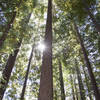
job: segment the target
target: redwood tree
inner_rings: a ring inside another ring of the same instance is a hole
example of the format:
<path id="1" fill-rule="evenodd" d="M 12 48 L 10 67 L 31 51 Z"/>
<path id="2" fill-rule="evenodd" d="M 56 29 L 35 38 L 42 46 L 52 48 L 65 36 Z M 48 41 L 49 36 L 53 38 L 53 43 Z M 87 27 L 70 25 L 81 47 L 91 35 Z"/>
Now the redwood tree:
<path id="1" fill-rule="evenodd" d="M 25 78 L 25 79 L 22 90 L 21 96 L 20 100 L 24 100 L 25 91 L 27 83 L 29 72 L 32 59 L 33 55 L 34 46 L 33 45 L 32 49 L 29 60 L 26 73 Z"/>
<path id="2" fill-rule="evenodd" d="M 73 100 L 75 100 L 75 95 L 73 83 L 73 78 L 72 77 L 74 76 L 70 75 L 71 86 L 72 90 Z"/>
<path id="3" fill-rule="evenodd" d="M 77 85 L 75 79 L 74 80 L 74 84 L 75 88 L 76 100 L 79 100 L 78 95 Z M 76 78 L 76 77 L 75 76 L 75 78 Z"/>
<path id="4" fill-rule="evenodd" d="M 97 86 L 97 85 L 94 74 L 93 73 L 92 67 L 90 62 L 88 58 L 88 56 L 86 50 L 84 46 L 84 44 L 78 29 L 77 25 L 74 23 L 74 25 L 78 38 L 79 39 L 82 50 L 84 57 L 84 61 L 85 59 L 86 64 L 89 74 L 91 81 L 92 86 L 96 100 L 99 100 L 100 99 L 100 95 L 99 90 Z"/>
<path id="5" fill-rule="evenodd" d="M 2 76 L 2 80 L 0 82 L 0 100 L 2 100 L 3 97 L 6 90 L 6 88 L 8 84 L 11 74 L 12 71 L 16 60 L 17 54 L 18 56 L 19 49 L 21 45 L 23 37 L 22 38 L 21 34 L 18 42 L 16 45 L 16 49 L 15 47 L 14 53 L 10 54 L 7 62 L 3 71 Z M 31 16 L 31 13 L 29 13 L 27 17 L 27 18 L 24 19 L 25 24 L 28 24 L 29 21 Z M 23 30 L 23 27 L 22 28 Z"/>
<path id="6" fill-rule="evenodd" d="M 88 92 L 88 93 L 90 100 L 93 100 L 92 96 L 90 92 L 91 92 L 91 84 L 89 84 L 88 79 L 90 77 L 88 77 L 84 67 L 85 66 L 81 66 L 83 67 L 83 71 L 85 76 L 85 80 Z"/>
<path id="7" fill-rule="evenodd" d="M 46 25 L 45 40 L 46 49 L 43 53 L 43 60 L 41 68 L 41 71 L 40 84 L 39 96 L 38 100 L 53 100 L 53 82 L 52 67 L 52 0 L 48 0 L 48 7 L 47 20 Z"/>
<path id="8" fill-rule="evenodd" d="M 62 67 L 60 59 L 59 62 L 59 72 L 60 84 L 61 96 L 61 100 L 65 100 L 65 94 L 64 85 L 63 78 Z"/>
<path id="9" fill-rule="evenodd" d="M 80 93 L 81 100 L 86 100 L 85 96 L 85 92 L 82 80 L 82 78 L 79 67 L 78 66 L 77 61 L 75 61 L 76 65 L 75 68 L 76 66 L 76 72 L 78 81 Z"/>
<path id="10" fill-rule="evenodd" d="M 2 74 L 2 78 L 0 82 L 0 100 L 2 100 L 5 92 L 6 90 L 6 88 L 8 84 L 11 74 L 13 68 L 16 60 L 16 58 L 18 54 L 20 46 L 21 46 L 22 41 L 21 39 L 17 45 L 17 49 L 14 50 L 14 53 L 10 54 L 10 55 L 7 62 Z"/>

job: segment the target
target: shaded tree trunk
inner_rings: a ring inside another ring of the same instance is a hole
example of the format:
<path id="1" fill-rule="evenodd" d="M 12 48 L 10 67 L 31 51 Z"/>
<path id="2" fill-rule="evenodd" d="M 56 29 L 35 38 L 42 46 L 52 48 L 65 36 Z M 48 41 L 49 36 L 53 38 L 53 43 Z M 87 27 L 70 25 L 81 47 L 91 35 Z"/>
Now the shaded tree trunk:
<path id="1" fill-rule="evenodd" d="M 74 84 L 75 88 L 76 100 L 80 100 L 78 98 L 78 93 L 76 83 L 74 78 Z"/>
<path id="2" fill-rule="evenodd" d="M 0 100 L 2 100 L 5 92 L 6 90 L 6 88 L 8 84 L 11 74 L 13 68 L 16 60 L 16 58 L 18 54 L 20 46 L 21 46 L 22 40 L 17 44 L 17 49 L 14 50 L 14 54 L 10 54 L 10 55 L 7 62 L 4 70 L 3 71 L 2 76 L 2 80 L 0 82 Z"/>
<path id="3" fill-rule="evenodd" d="M 60 60 L 59 61 L 59 74 L 60 84 L 61 96 L 61 100 L 65 100 L 65 95 L 64 84 L 63 79 L 62 66 Z"/>
<path id="4" fill-rule="evenodd" d="M 0 38 L 0 47 L 1 49 L 3 45 L 5 40 L 6 40 L 8 34 L 10 29 L 11 29 L 13 24 L 16 17 L 17 12 L 16 11 L 14 12 L 13 13 L 12 17 L 10 21 L 6 27 L 4 32 L 3 33 L 3 34 Z M 20 0 L 18 7 L 19 8 L 22 1 L 23 0 Z"/>
<path id="5" fill-rule="evenodd" d="M 90 92 L 91 92 L 90 88 L 91 84 L 89 85 L 88 79 L 87 75 L 83 66 L 81 67 L 83 67 L 83 71 L 85 76 L 86 85 L 88 90 L 89 99 L 92 100 L 93 100 L 91 95 Z"/>
<path id="6" fill-rule="evenodd" d="M 34 45 L 33 47 L 32 45 L 32 50 L 30 55 L 29 62 L 27 67 L 26 76 L 25 74 L 25 79 L 22 90 L 21 96 L 20 100 L 24 100 L 25 91 L 27 83 L 29 72 L 31 63 L 33 56 Z"/>
<path id="7" fill-rule="evenodd" d="M 83 65 L 82 67 L 85 78 L 85 81 L 88 92 L 89 99 L 92 100 L 93 100 L 91 93 L 92 92 L 91 89 L 91 85 L 89 76 L 85 70 L 85 67 Z M 80 58 L 84 65 L 84 57 L 83 59 L 81 48 L 80 51 Z"/>
<path id="8" fill-rule="evenodd" d="M 99 55 L 100 53 L 100 35 L 98 38 L 98 44 L 97 44 Z"/>
<path id="9" fill-rule="evenodd" d="M 73 83 L 72 75 L 70 75 L 71 84 L 72 90 L 73 100 L 75 100 L 75 94 L 74 90 Z"/>
<path id="10" fill-rule="evenodd" d="M 92 69 L 92 67 L 88 58 L 88 56 L 85 48 L 84 45 L 83 41 L 79 32 L 78 28 L 74 22 L 74 25 L 77 35 L 79 39 L 82 50 L 83 51 L 84 59 L 86 63 L 86 65 L 88 69 L 89 74 L 91 81 L 92 86 L 96 100 L 99 100 L 100 99 L 100 95 L 97 85 L 94 75 Z"/>
<path id="11" fill-rule="evenodd" d="M 7 84 L 8 86 L 9 79 L 11 75 L 11 73 L 15 63 L 17 55 L 18 55 L 19 49 L 21 45 L 22 41 L 22 37 L 20 35 L 20 40 L 17 44 L 17 45 L 16 49 L 15 49 L 13 54 L 10 54 L 10 55 L 7 62 L 4 70 L 2 74 L 2 79 L 0 83 L 0 100 L 2 100 L 2 99 L 4 95 L 4 93 L 6 90 Z M 25 18 L 26 24 L 28 23 L 31 16 L 31 15 L 30 13 L 26 19 Z"/>
<path id="12" fill-rule="evenodd" d="M 52 67 L 52 0 L 48 0 L 48 10 L 47 17 L 46 28 L 45 39 L 46 49 L 43 53 L 43 60 L 41 68 L 41 71 L 40 84 L 39 96 L 38 100 L 53 100 L 53 82 Z"/>
<path id="13" fill-rule="evenodd" d="M 76 63 L 76 70 L 77 76 L 79 87 L 80 92 L 81 100 L 86 100 L 85 96 L 85 92 L 84 87 L 82 81 L 82 79 L 79 68 L 78 69 L 77 60 Z"/>
<path id="14" fill-rule="evenodd" d="M 100 33 L 100 23 L 99 25 L 95 18 L 91 11 L 90 10 L 86 2 L 86 0 L 82 0 L 83 3 L 87 12 L 95 26 L 96 30 Z"/>

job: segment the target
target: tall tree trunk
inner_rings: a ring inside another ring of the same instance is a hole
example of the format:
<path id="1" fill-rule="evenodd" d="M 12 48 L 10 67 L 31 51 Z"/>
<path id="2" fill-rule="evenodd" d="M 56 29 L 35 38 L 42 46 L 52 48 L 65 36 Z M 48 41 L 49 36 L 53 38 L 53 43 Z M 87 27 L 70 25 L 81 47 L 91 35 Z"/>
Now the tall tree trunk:
<path id="1" fill-rule="evenodd" d="M 85 92 L 82 80 L 81 74 L 77 64 L 77 60 L 76 63 L 76 70 L 77 76 L 79 87 L 80 92 L 81 100 L 86 100 L 85 96 Z"/>
<path id="2" fill-rule="evenodd" d="M 71 74 L 70 77 L 72 90 L 73 100 L 75 100 L 75 94 L 73 84 L 73 79 Z"/>
<path id="3" fill-rule="evenodd" d="M 78 98 L 78 93 L 76 83 L 74 78 L 74 84 L 75 88 L 76 100 L 80 100 Z"/>
<path id="4" fill-rule="evenodd" d="M 20 100 L 24 100 L 25 91 L 27 83 L 29 72 L 31 63 L 33 56 L 34 45 L 33 47 L 32 45 L 32 50 L 30 55 L 29 62 L 27 67 L 26 76 L 25 74 L 25 79 L 22 90 L 21 96 Z"/>
<path id="5" fill-rule="evenodd" d="M 5 40 L 6 40 L 8 34 L 10 29 L 11 29 L 13 24 L 16 17 L 17 12 L 16 11 L 14 12 L 13 13 L 12 17 L 10 21 L 6 27 L 4 32 L 3 33 L 3 34 L 0 38 L 0 47 L 1 49 L 3 45 Z M 18 3 L 18 8 L 19 8 L 22 1 L 23 0 L 20 0 L 19 5 Z"/>
<path id="6" fill-rule="evenodd" d="M 43 60 L 41 70 L 40 85 L 39 95 L 39 99 L 37 100 L 53 100 L 53 82 L 52 67 L 52 0 L 48 0 L 48 12 L 47 17 L 46 28 L 45 39 L 46 49 L 43 53 Z"/>
<path id="7" fill-rule="evenodd" d="M 92 100 L 93 100 L 92 96 L 90 92 L 92 92 L 91 89 L 91 83 L 89 82 L 89 78 L 90 79 L 88 74 L 86 73 L 85 68 L 83 65 L 82 67 L 85 78 L 85 81 L 88 92 L 89 99 Z M 82 55 L 81 48 L 80 51 L 80 58 L 83 64 L 84 64 L 84 59 Z"/>
<path id="8" fill-rule="evenodd" d="M 65 95 L 64 84 L 63 79 L 62 66 L 60 60 L 58 60 L 59 62 L 59 74 L 60 84 L 61 96 L 61 100 L 65 100 Z"/>
<path id="9" fill-rule="evenodd" d="M 100 23 L 99 25 L 95 18 L 91 11 L 90 10 L 87 4 L 86 0 L 82 0 L 83 3 L 87 12 L 95 26 L 96 30 L 100 33 Z"/>
<path id="10" fill-rule="evenodd" d="M 83 71 L 85 76 L 86 85 L 88 90 L 89 99 L 92 100 L 93 100 L 91 95 L 90 92 L 91 92 L 90 88 L 91 84 L 89 86 L 88 77 L 85 71 L 84 66 L 81 67 L 83 67 Z"/>
<path id="11" fill-rule="evenodd" d="M 21 45 L 22 41 L 22 37 L 20 35 L 20 40 L 17 44 L 17 48 L 15 49 L 13 54 L 10 54 L 10 55 L 7 62 L 4 70 L 2 74 L 2 79 L 0 83 L 0 100 L 2 100 L 2 99 L 4 95 L 4 93 L 6 90 L 7 84 L 8 86 L 9 79 L 11 75 L 12 70 L 14 66 L 18 52 L 19 52 L 19 49 Z M 31 16 L 31 12 L 26 19 L 25 22 L 26 20 L 26 25 L 28 23 Z"/>
<path id="12" fill-rule="evenodd" d="M 3 71 L 2 75 L 2 79 L 0 83 L 0 100 L 2 100 L 4 95 L 4 93 L 6 90 L 7 84 L 8 86 L 9 79 L 11 75 L 12 70 L 14 66 L 16 59 L 17 56 L 19 51 L 20 45 L 21 47 L 22 39 L 17 45 L 17 49 L 14 50 L 14 54 L 10 54 L 10 55 L 7 62 L 4 70 Z"/>
<path id="13" fill-rule="evenodd" d="M 97 85 L 94 75 L 92 69 L 90 62 L 88 58 L 88 56 L 85 48 L 84 45 L 83 41 L 79 32 L 78 28 L 74 22 L 74 25 L 77 35 L 79 39 L 82 50 L 83 51 L 84 59 L 86 63 L 86 65 L 88 69 L 89 74 L 91 81 L 91 82 L 93 89 L 96 100 L 99 100 L 100 99 L 100 95 Z"/>

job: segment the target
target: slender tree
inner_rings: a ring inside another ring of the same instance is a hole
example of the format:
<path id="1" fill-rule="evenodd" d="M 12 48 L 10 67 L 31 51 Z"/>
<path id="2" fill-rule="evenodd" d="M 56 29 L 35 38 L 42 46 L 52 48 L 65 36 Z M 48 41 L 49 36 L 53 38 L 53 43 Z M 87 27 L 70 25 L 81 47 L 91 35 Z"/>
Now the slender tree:
<path id="1" fill-rule="evenodd" d="M 16 17 L 17 11 L 13 11 L 12 17 L 10 21 L 7 25 L 4 32 L 3 33 L 3 34 L 0 38 L 0 48 L 2 48 L 3 44 L 7 37 L 9 31 L 12 27 L 13 24 Z M 19 8 L 22 2 L 22 0 L 20 0 L 18 5 L 18 9 Z"/>
<path id="2" fill-rule="evenodd" d="M 6 88 L 8 84 L 11 74 L 13 68 L 16 60 L 17 54 L 18 56 L 19 49 L 21 45 L 22 41 L 22 39 L 18 42 L 17 47 L 17 49 L 15 49 L 13 54 L 10 54 L 10 55 L 7 62 L 2 74 L 2 78 L 0 82 L 0 100 L 2 100 L 5 92 L 6 90 Z"/>
<path id="3" fill-rule="evenodd" d="M 76 100 L 80 100 L 78 98 L 78 94 L 77 85 L 75 79 L 74 80 L 74 84 L 75 88 Z"/>
<path id="4" fill-rule="evenodd" d="M 89 85 L 87 73 L 85 71 L 84 66 L 82 66 L 85 77 L 85 80 L 88 91 L 89 99 L 92 100 L 93 100 L 92 96 L 90 92 L 91 92 L 90 88 L 91 84 L 90 82 L 90 85 Z"/>
<path id="5" fill-rule="evenodd" d="M 17 54 L 18 56 L 19 49 L 21 45 L 23 37 L 21 36 L 20 35 L 20 40 L 19 41 L 16 45 L 16 47 L 13 54 L 10 54 L 10 55 L 7 62 L 2 74 L 2 79 L 0 83 L 0 100 L 2 100 L 2 99 L 4 95 L 5 90 L 6 92 L 6 88 L 8 84 L 11 74 L 13 68 L 16 60 Z M 30 15 L 26 16 L 28 17 L 24 19 L 26 20 L 24 20 L 26 24 L 29 22 L 31 15 L 31 13 L 28 14 Z M 22 26 L 22 28 L 23 28 L 23 27 Z"/>
<path id="6" fill-rule="evenodd" d="M 73 84 L 73 79 L 71 74 L 70 77 L 72 90 L 73 100 L 75 100 L 75 94 Z"/>
<path id="7" fill-rule="evenodd" d="M 80 92 L 81 100 L 86 100 L 85 96 L 85 92 L 83 84 L 81 75 L 80 70 L 78 67 L 77 61 L 75 61 L 76 65 L 76 70 L 77 76 L 79 87 Z"/>
<path id="8" fill-rule="evenodd" d="M 46 28 L 45 39 L 46 49 L 43 53 L 43 60 L 41 70 L 40 85 L 39 96 L 38 100 L 53 100 L 53 82 L 52 67 L 52 0 L 48 0 L 48 10 L 47 17 Z"/>
<path id="9" fill-rule="evenodd" d="M 97 85 L 94 75 L 92 69 L 92 67 L 88 58 L 88 56 L 85 48 L 84 45 L 83 41 L 79 32 L 78 28 L 74 22 L 74 25 L 78 38 L 80 42 L 81 47 L 83 52 L 85 63 L 86 61 L 86 65 L 88 69 L 89 74 L 91 81 L 91 82 L 93 89 L 96 100 L 99 100 L 100 96 L 100 95 Z"/>
<path id="10" fill-rule="evenodd" d="M 20 100 L 24 100 L 25 91 L 27 83 L 29 72 L 31 63 L 33 56 L 34 46 L 33 44 L 32 49 L 29 60 L 26 73 L 25 78 L 25 79 L 22 90 L 21 96 Z"/>
<path id="11" fill-rule="evenodd" d="M 63 78 L 62 67 L 60 59 L 59 61 L 58 59 L 59 63 L 59 74 L 60 84 L 61 96 L 61 100 L 65 100 L 65 94 L 64 85 Z"/>
<path id="12" fill-rule="evenodd" d="M 87 87 L 89 99 L 92 100 L 93 100 L 91 93 L 91 82 L 90 84 L 89 79 L 90 79 L 85 69 L 85 66 L 82 66 L 83 71 L 85 78 L 85 82 Z M 81 50 L 80 53 L 80 58 L 83 64 L 84 64 L 84 59 L 81 54 Z"/>

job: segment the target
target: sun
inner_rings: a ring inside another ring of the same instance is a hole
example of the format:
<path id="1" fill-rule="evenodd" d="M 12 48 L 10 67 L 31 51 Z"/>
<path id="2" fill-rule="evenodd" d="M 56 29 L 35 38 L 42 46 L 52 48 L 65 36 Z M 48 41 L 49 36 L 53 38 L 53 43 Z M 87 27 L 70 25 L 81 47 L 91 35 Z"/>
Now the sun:
<path id="1" fill-rule="evenodd" d="M 43 52 L 44 50 L 45 52 L 46 47 L 44 43 L 42 42 L 40 42 L 37 47 L 39 51 Z"/>

